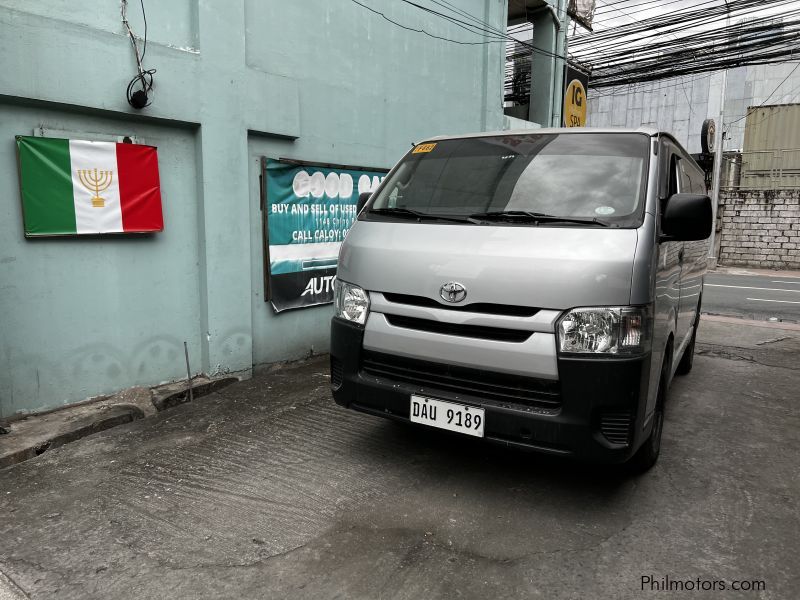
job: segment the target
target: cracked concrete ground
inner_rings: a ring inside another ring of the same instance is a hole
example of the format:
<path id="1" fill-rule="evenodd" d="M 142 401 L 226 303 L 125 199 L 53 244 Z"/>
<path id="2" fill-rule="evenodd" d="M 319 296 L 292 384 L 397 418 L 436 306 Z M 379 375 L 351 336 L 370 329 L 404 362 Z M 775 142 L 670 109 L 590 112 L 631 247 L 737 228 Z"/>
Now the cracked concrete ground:
<path id="1" fill-rule="evenodd" d="M 767 589 L 759 593 L 691 593 L 692 598 L 794 599 L 800 586 L 800 513 L 797 459 L 800 446 L 798 331 L 784 331 L 704 321 L 693 373 L 675 380 L 669 403 L 662 458 L 652 472 L 639 478 L 483 445 L 471 439 L 443 436 L 343 410 L 330 401 L 325 357 L 241 382 L 189 404 L 94 435 L 0 472 L 0 572 L 13 584 L 33 598 L 547 598 L 597 598 L 686 597 L 640 591 L 641 576 L 721 580 L 764 579 Z"/>

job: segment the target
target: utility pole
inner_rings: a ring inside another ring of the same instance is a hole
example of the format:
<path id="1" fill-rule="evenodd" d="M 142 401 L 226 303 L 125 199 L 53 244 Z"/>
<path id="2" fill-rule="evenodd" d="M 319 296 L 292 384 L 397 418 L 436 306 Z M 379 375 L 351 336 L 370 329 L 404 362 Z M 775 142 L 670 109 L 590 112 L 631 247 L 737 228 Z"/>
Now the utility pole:
<path id="1" fill-rule="evenodd" d="M 710 238 L 709 253 L 708 257 L 715 263 L 711 266 L 716 266 L 717 255 L 716 248 L 716 235 L 718 208 L 721 186 L 721 179 L 724 148 L 724 138 L 725 134 L 724 121 L 724 113 L 728 71 L 726 67 L 723 72 L 720 100 L 720 110 L 718 126 L 716 128 L 714 160 L 713 171 L 712 194 L 712 230 Z M 726 37 L 730 37 L 730 8 L 727 0 L 725 0 L 726 10 Z"/>

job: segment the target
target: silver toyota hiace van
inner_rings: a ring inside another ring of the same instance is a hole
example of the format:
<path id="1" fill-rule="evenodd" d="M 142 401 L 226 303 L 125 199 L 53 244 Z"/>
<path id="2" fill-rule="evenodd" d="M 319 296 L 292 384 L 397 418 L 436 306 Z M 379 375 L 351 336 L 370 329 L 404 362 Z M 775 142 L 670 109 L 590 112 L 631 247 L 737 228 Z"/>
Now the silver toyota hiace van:
<path id="1" fill-rule="evenodd" d="M 508 445 L 602 462 L 630 462 L 639 471 L 653 466 L 659 454 L 666 394 L 674 374 L 689 373 L 692 363 L 713 213 L 702 170 L 671 135 L 642 127 L 636 130 L 548 129 L 433 138 L 414 146 L 372 195 L 359 198 L 360 213 L 340 249 L 331 344 L 331 386 L 336 403 L 362 412 L 448 430 Z"/>

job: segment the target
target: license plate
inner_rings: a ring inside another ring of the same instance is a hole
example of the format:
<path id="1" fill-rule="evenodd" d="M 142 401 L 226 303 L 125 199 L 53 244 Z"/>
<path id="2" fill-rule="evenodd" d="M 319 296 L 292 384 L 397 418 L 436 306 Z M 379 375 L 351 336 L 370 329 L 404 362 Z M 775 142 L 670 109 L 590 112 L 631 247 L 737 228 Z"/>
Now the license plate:
<path id="1" fill-rule="evenodd" d="M 484 430 L 485 414 L 484 409 L 420 396 L 412 395 L 410 402 L 410 418 L 412 422 L 479 437 L 484 437 Z"/>

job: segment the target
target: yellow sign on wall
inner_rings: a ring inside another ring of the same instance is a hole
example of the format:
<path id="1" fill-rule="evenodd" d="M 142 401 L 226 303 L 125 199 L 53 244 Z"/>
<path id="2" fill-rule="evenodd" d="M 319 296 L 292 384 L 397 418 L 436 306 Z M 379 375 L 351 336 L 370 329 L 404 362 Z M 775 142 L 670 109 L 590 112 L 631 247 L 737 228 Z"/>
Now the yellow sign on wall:
<path id="1" fill-rule="evenodd" d="M 566 88 L 564 96 L 564 106 L 563 111 L 565 127 L 585 127 L 587 119 L 587 98 L 586 89 L 583 83 L 577 79 L 572 79 Z"/>

